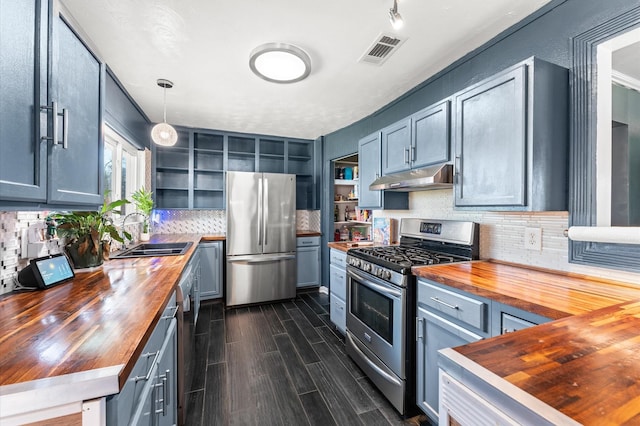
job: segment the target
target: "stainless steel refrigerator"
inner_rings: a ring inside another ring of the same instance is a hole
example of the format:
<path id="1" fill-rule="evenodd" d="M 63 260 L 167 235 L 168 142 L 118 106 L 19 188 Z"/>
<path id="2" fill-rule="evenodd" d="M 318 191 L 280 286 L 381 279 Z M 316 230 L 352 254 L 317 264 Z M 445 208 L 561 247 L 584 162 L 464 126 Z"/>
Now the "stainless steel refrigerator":
<path id="1" fill-rule="evenodd" d="M 264 302 L 295 297 L 296 293 L 296 175 L 286 174 L 239 172 L 227 172 L 226 184 L 227 204 L 226 216 L 227 220 L 226 237 L 227 250 L 226 265 L 227 276 L 226 283 L 226 305 L 230 306 Z"/>

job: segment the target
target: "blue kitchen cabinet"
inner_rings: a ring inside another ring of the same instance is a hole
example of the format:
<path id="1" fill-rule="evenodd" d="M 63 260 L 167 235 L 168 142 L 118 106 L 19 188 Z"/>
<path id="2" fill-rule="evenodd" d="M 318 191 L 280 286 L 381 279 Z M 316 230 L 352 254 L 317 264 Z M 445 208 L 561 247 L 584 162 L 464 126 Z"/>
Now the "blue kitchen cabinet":
<path id="1" fill-rule="evenodd" d="M 1 1 L 0 6 L 0 90 L 3 100 L 0 110 L 0 120 L 3 124 L 0 130 L 0 199 L 5 206 L 20 203 L 95 206 L 102 203 L 103 143 L 102 138 L 103 97 L 105 68 L 57 13 L 53 17 L 47 1 L 29 2 Z"/>
<path id="2" fill-rule="evenodd" d="M 567 210 L 568 134 L 568 77 L 567 70 L 536 58 L 531 58 L 454 95 L 456 115 L 455 134 L 455 208 L 479 208 L 495 210 L 513 210 L 538 211 Z"/>
<path id="3" fill-rule="evenodd" d="M 205 300 L 221 298 L 223 294 L 222 289 L 222 277 L 224 253 L 223 252 L 223 241 L 207 241 L 199 244 L 198 250 L 200 259 L 200 299 Z"/>
<path id="4" fill-rule="evenodd" d="M 346 304 L 347 288 L 346 260 L 347 254 L 337 249 L 330 249 L 330 317 L 331 321 L 341 333 L 346 334 L 346 314 L 347 308 Z"/>
<path id="5" fill-rule="evenodd" d="M 382 152 L 381 156 L 383 176 L 394 173 L 450 161 L 450 124 L 449 101 L 445 100 L 419 111 L 411 116 L 404 119 L 385 128 L 381 132 L 381 142 Z"/>
<path id="6" fill-rule="evenodd" d="M 490 337 L 490 321 L 491 301 L 456 289 L 426 280 L 419 279 L 417 284 L 416 337 L 416 401 L 419 408 L 434 422 L 438 422 L 439 380 L 438 350 L 459 346 Z"/>
<path id="7" fill-rule="evenodd" d="M 381 170 L 381 132 L 377 132 L 360 139 L 358 146 L 359 189 L 359 194 L 358 207 L 362 209 L 408 209 L 408 193 L 402 192 L 395 192 L 375 190 L 370 190 L 369 185 L 380 176 Z"/>
<path id="8" fill-rule="evenodd" d="M 382 153 L 381 157 L 382 165 L 381 169 L 383 176 L 393 173 L 410 169 L 411 139 L 411 118 L 406 118 L 387 127 L 381 130 L 381 147 Z"/>
<path id="9" fill-rule="evenodd" d="M 2 98 L 0 105 L 0 182 L 0 200 L 46 202 L 47 143 L 40 141 L 40 137 L 47 134 L 47 114 L 40 112 L 40 105 L 47 105 L 47 59 L 48 1 L 36 2 L 1 0 L 0 5 L 0 94 Z"/>
<path id="10" fill-rule="evenodd" d="M 410 162 L 411 168 L 419 168 L 450 161 L 450 101 L 446 100 L 419 111 L 411 116 L 411 133 Z"/>
<path id="11" fill-rule="evenodd" d="M 312 236 L 310 237 L 298 237 L 296 250 L 297 268 L 297 287 L 319 286 L 321 281 L 320 262 L 321 257 L 320 242 L 320 236 Z"/>

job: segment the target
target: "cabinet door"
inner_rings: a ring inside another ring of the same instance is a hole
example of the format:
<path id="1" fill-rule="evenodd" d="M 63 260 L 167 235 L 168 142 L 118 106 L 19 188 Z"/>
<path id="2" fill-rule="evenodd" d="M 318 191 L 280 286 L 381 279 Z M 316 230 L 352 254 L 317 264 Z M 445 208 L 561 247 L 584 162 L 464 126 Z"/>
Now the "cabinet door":
<path id="1" fill-rule="evenodd" d="M 320 246 L 315 246 L 313 247 L 298 247 L 296 256 L 297 258 L 297 287 L 302 287 L 316 285 L 320 284 Z"/>
<path id="2" fill-rule="evenodd" d="M 359 174 L 359 207 L 364 208 L 378 208 L 382 207 L 381 195 L 381 191 L 373 191 L 369 190 L 369 185 L 380 176 L 380 133 L 375 133 L 359 141 L 359 154 L 358 158 Z"/>
<path id="3" fill-rule="evenodd" d="M 53 33 L 53 63 L 50 101 L 58 101 L 60 111 L 66 110 L 68 115 L 68 126 L 64 126 L 62 117 L 51 117 L 59 121 L 60 133 L 56 138 L 61 139 L 66 138 L 66 144 L 52 144 L 49 148 L 48 198 L 51 204 L 73 204 L 98 205 L 102 203 L 103 140 L 102 125 L 104 81 L 104 67 L 60 16 L 56 16 L 54 20 Z"/>
<path id="4" fill-rule="evenodd" d="M 526 154 L 527 150 L 526 129 L 526 64 L 513 70 L 472 88 L 455 96 L 456 108 L 456 167 L 455 206 L 526 206 Z"/>
<path id="5" fill-rule="evenodd" d="M 166 338 L 162 350 L 162 354 L 158 362 L 158 377 L 156 387 L 155 408 L 159 420 L 156 424 L 162 426 L 171 426 L 177 424 L 177 348 L 176 321 L 174 321 Z"/>
<path id="6" fill-rule="evenodd" d="M 416 391 L 416 398 L 418 405 L 435 423 L 438 419 L 438 400 L 439 396 L 438 383 L 439 379 L 438 352 L 441 349 L 454 347 L 480 340 L 481 337 L 428 311 L 423 306 L 418 306 L 417 313 L 416 338 L 416 366 L 417 370 Z"/>
<path id="7" fill-rule="evenodd" d="M 412 128 L 411 159 L 411 168 L 418 168 L 449 161 L 450 157 L 450 123 L 449 102 L 448 100 L 441 103 L 418 112 L 412 116 L 411 124 Z"/>
<path id="8" fill-rule="evenodd" d="M 18 201 L 46 201 L 46 168 L 47 144 L 41 141 L 41 136 L 46 136 L 47 132 L 46 112 L 40 112 L 40 106 L 47 104 L 47 45 L 48 1 L 3 1 L 0 4 L 0 90 L 2 97 L 0 104 L 0 173 L 0 199 Z"/>
<path id="9" fill-rule="evenodd" d="M 410 160 L 411 132 L 411 119 L 407 118 L 383 129 L 381 133 L 382 167 L 382 175 L 385 175 L 401 171 L 408 170 L 411 166 Z"/>
<path id="10" fill-rule="evenodd" d="M 221 264 L 222 260 L 222 242 L 209 243 L 201 244 L 199 248 L 200 252 L 200 296 L 202 300 L 213 299 L 222 297 L 221 285 L 222 279 L 222 268 Z"/>

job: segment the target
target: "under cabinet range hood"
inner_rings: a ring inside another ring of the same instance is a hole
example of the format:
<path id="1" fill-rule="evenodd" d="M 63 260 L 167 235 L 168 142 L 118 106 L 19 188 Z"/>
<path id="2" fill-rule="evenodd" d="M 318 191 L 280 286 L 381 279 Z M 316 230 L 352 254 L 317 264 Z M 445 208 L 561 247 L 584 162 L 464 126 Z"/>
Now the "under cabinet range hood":
<path id="1" fill-rule="evenodd" d="M 403 192 L 441 189 L 452 188 L 453 184 L 453 168 L 452 164 L 440 164 L 432 166 L 383 176 L 375 180 L 369 187 L 370 190 L 387 190 Z"/>

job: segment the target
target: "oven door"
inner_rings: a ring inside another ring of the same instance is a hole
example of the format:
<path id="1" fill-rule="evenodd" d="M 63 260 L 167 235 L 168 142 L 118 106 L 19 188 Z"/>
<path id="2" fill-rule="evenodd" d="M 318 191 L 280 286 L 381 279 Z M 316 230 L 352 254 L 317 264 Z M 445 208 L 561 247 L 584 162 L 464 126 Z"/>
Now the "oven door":
<path id="1" fill-rule="evenodd" d="M 347 293 L 347 313 L 346 324 L 348 332 L 356 338 L 401 379 L 405 379 L 405 352 L 406 326 L 404 313 L 406 306 L 406 289 L 393 285 L 352 267 L 347 267 L 347 280 L 348 284 Z"/>

